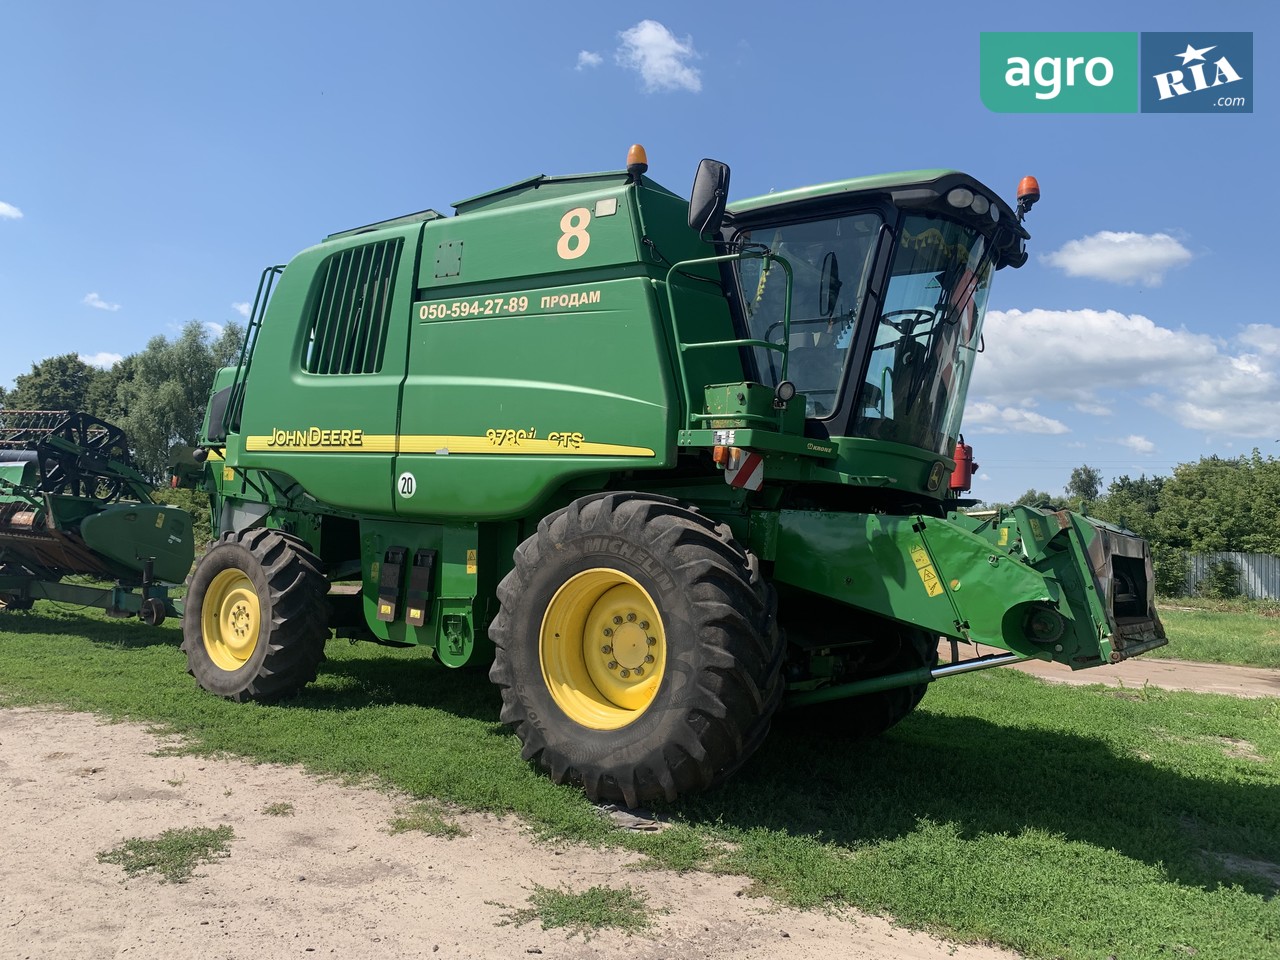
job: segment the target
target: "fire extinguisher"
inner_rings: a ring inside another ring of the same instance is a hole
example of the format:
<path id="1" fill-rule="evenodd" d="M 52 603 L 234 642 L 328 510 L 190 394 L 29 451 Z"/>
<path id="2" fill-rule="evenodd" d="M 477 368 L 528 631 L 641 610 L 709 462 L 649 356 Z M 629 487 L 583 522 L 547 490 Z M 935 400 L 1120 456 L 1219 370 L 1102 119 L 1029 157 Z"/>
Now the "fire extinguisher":
<path id="1" fill-rule="evenodd" d="M 965 443 L 961 434 L 953 456 L 956 465 L 950 480 L 950 488 L 952 492 L 959 493 L 967 491 L 971 488 L 973 475 L 980 466 L 973 461 L 973 448 Z"/>

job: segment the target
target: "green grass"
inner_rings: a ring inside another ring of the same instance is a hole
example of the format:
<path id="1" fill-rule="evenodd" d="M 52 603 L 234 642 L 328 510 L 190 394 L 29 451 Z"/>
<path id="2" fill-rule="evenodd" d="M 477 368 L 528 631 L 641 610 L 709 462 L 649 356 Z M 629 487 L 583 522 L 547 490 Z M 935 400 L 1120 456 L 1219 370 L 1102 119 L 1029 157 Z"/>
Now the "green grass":
<path id="1" fill-rule="evenodd" d="M 1235 664 L 1268 668 L 1280 668 L 1280 605 L 1224 601 L 1178 600 L 1161 602 L 1158 611 L 1169 639 L 1169 644 L 1143 655 L 1213 663 Z"/>
<path id="2" fill-rule="evenodd" d="M 190 879 L 196 866 L 229 856 L 229 845 L 235 834 L 230 826 L 223 825 L 216 828 L 192 828 L 167 830 L 154 839 L 132 838 L 112 850 L 99 853 L 96 858 L 101 862 L 121 866 L 129 877 L 141 874 L 158 873 L 162 882 L 183 883 Z"/>
<path id="3" fill-rule="evenodd" d="M 640 932 L 650 927 L 652 911 L 645 899 L 630 887 L 612 888 L 605 886 L 594 886 L 580 893 L 574 893 L 567 888 L 557 889 L 536 885 L 529 899 L 530 906 L 511 912 L 508 920 L 518 926 L 536 920 L 541 921 L 542 929 L 567 928 L 570 936 L 580 933 L 587 939 L 596 931 L 607 928 L 619 929 L 629 934 Z"/>
<path id="4" fill-rule="evenodd" d="M 262 811 L 264 815 L 277 817 L 292 816 L 295 811 L 293 805 L 287 802 L 275 802 L 265 805 Z"/>
<path id="5" fill-rule="evenodd" d="M 318 679 L 301 697 L 283 706 L 234 705 L 200 692 L 186 672 L 176 627 L 149 628 L 40 606 L 30 613 L 0 613 L 0 694 L 11 703 L 53 703 L 156 724 L 188 736 L 194 749 L 304 765 L 317 772 L 388 785 L 419 798 L 467 809 L 518 814 L 541 835 L 637 849 L 659 865 L 737 873 L 779 901 L 804 907 L 856 907 L 963 940 L 990 940 L 1038 958 L 1163 958 L 1188 955 L 1245 960 L 1280 956 L 1280 899 L 1265 864 L 1280 864 L 1280 702 L 1180 693 L 1049 686 L 1014 671 L 994 670 L 946 680 L 933 686 L 920 711 L 877 742 L 850 745 L 818 739 L 796 724 L 781 724 L 754 759 L 723 787 L 664 809 L 676 826 L 655 836 L 615 830 L 577 791 L 553 785 L 519 758 L 519 744 L 498 721 L 499 698 L 481 670 L 448 671 L 418 652 L 332 642 Z"/>
<path id="6" fill-rule="evenodd" d="M 422 832 L 432 836 L 450 839 L 468 835 L 467 831 L 457 823 L 446 818 L 435 801 L 425 801 L 413 805 L 402 813 L 392 818 L 389 823 L 391 834 L 397 834 L 412 831 Z"/>

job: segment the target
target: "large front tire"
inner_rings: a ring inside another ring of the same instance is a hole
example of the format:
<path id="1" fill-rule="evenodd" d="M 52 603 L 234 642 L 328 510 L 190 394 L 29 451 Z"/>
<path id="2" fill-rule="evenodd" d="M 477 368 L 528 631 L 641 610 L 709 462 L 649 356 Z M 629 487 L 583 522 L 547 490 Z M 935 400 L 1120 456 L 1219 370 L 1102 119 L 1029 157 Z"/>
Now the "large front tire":
<path id="1" fill-rule="evenodd" d="M 761 578 L 756 559 L 733 539 L 731 532 L 677 501 L 648 494 L 612 493 L 583 498 L 546 518 L 515 553 L 515 567 L 497 588 L 501 609 L 489 632 L 497 650 L 490 677 L 502 690 L 502 721 L 512 726 L 523 744 L 523 757 L 537 762 L 557 782 L 578 785 L 593 800 L 638 805 L 715 785 L 740 766 L 762 742 L 782 694 L 781 661 L 773 591 Z"/>
<path id="2" fill-rule="evenodd" d="M 235 701 L 275 702 L 295 693 L 315 678 L 328 636 L 327 584 L 317 559 L 300 540 L 276 530 L 257 528 L 241 532 L 227 532 L 202 558 L 189 579 L 183 619 L 183 649 L 187 656 L 188 669 L 203 689 Z"/>

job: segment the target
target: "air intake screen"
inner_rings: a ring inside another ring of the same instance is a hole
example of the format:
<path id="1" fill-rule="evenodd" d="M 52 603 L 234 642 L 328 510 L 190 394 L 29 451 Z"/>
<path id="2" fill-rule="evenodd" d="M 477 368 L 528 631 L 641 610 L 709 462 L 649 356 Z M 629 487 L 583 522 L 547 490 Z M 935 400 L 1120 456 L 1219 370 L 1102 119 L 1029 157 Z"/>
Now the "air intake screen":
<path id="1" fill-rule="evenodd" d="M 310 323 L 310 337 L 304 349 L 303 368 L 312 374 L 345 374 L 378 373 L 382 367 L 392 295 L 402 240 L 394 239 L 345 250 L 330 257 L 321 272 L 321 283 Z"/>

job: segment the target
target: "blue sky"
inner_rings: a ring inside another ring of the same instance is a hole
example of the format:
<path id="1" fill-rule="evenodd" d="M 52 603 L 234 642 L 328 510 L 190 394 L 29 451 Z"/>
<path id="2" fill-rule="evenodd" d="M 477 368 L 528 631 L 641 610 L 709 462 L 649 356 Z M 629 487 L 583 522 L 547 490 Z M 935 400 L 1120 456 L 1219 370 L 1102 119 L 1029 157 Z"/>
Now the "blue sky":
<path id="1" fill-rule="evenodd" d="M 1280 318 L 1264 280 L 1274 270 L 1280 220 L 1269 161 L 1277 141 L 1277 7 L 1265 3 L 1008 5 L 794 3 L 785 4 L 419 3 L 311 4 L 10 3 L 0 12 L 0 386 L 45 356 L 72 351 L 100 364 L 195 319 L 214 325 L 242 319 L 236 307 L 252 298 L 259 272 L 336 230 L 428 207 L 448 212 L 451 202 L 532 175 L 620 169 L 632 141 L 647 146 L 653 178 L 683 195 L 704 155 L 732 165 L 732 198 L 895 169 L 954 167 L 975 175 L 1009 199 L 1023 174 L 1038 176 L 1044 196 L 1029 218 L 1031 259 L 1023 269 L 999 272 L 964 429 L 981 466 L 975 496 L 1009 500 L 1031 486 L 1059 493 L 1073 466 L 1089 462 L 1105 476 L 1163 473 L 1203 455 L 1280 451 Z M 1254 32 L 1254 114 L 1017 115 L 989 113 L 978 96 L 979 34 L 1008 30 Z"/>

